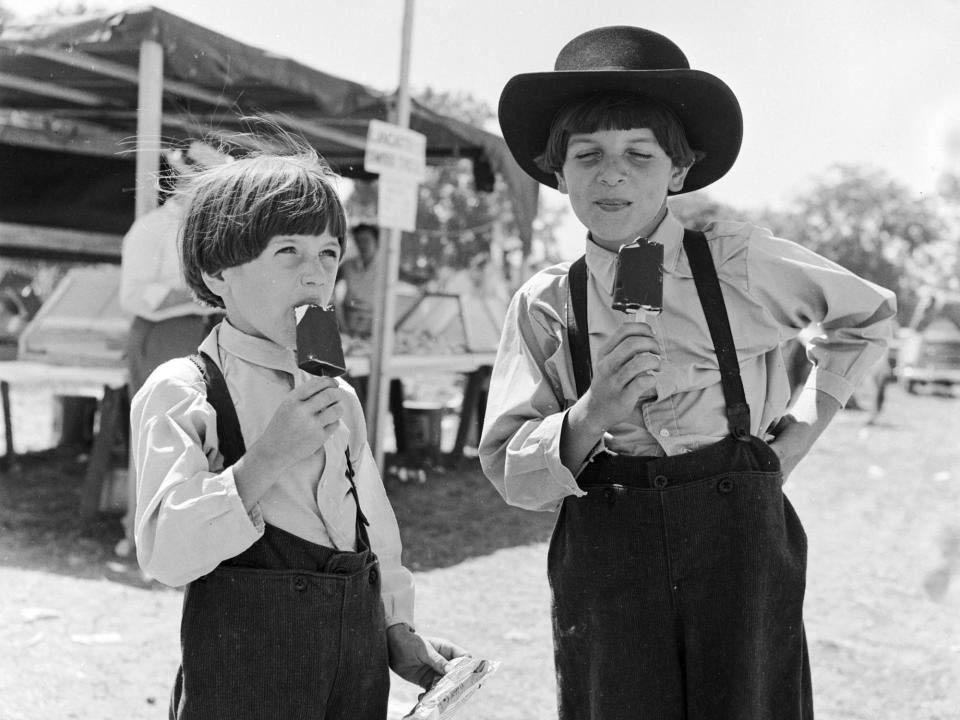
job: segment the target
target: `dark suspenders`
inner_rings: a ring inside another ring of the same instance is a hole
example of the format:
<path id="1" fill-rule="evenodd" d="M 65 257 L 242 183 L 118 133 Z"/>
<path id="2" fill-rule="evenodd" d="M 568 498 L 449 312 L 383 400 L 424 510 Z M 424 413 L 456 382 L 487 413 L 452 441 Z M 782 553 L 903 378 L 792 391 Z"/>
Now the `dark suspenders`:
<path id="1" fill-rule="evenodd" d="M 200 352 L 188 358 L 200 370 L 207 388 L 207 399 L 216 411 L 219 448 L 224 458 L 224 468 L 231 466 L 245 453 L 245 444 L 242 436 L 238 417 L 221 370 L 205 352 Z M 369 522 L 362 511 L 354 478 L 355 474 L 348 447 L 345 452 L 347 466 L 346 475 L 350 485 L 350 491 L 356 503 L 358 519 L 363 526 L 369 526 Z"/>
<path id="2" fill-rule="evenodd" d="M 704 312 L 719 365 L 730 433 L 738 439 L 747 440 L 750 436 L 750 415 L 739 371 L 739 364 L 719 281 L 705 236 L 702 232 L 685 229 L 683 243 L 690 264 L 701 305 Z M 582 396 L 589 387 L 592 377 L 592 367 L 589 349 L 589 334 L 587 318 L 587 273 L 585 257 L 581 257 L 572 264 L 568 272 L 569 294 L 566 311 L 568 339 L 570 343 L 572 363 L 578 396 Z"/>

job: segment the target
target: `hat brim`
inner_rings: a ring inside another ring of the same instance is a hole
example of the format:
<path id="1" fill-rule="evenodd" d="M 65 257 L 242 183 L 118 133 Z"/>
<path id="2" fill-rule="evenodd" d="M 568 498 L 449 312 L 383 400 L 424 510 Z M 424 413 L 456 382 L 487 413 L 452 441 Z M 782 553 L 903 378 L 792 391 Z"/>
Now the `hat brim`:
<path id="1" fill-rule="evenodd" d="M 518 164 L 531 176 L 543 184 L 557 188 L 557 179 L 553 174 L 545 172 L 536 165 L 535 158 L 544 153 L 554 115 L 570 100 L 603 91 L 635 92 L 653 98 L 670 108 L 682 122 L 690 146 L 706 155 L 688 170 L 682 193 L 704 188 L 727 173 L 735 162 L 742 142 L 742 114 L 736 97 L 727 85 L 711 74 L 696 70 L 678 69 L 674 70 L 615 70 L 530 73 L 515 76 L 506 84 L 500 98 L 498 114 L 504 138 Z"/>

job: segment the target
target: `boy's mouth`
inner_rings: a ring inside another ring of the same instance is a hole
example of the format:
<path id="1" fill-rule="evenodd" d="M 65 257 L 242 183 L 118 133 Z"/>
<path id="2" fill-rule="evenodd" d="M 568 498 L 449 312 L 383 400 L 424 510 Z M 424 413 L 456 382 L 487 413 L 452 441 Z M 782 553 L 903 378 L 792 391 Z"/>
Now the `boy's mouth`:
<path id="1" fill-rule="evenodd" d="M 608 198 L 595 200 L 594 204 L 604 211 L 617 211 L 629 207 L 632 203 L 627 200 Z"/>
<path id="2" fill-rule="evenodd" d="M 319 301 L 309 300 L 292 307 L 294 313 L 296 322 L 299 323 L 310 306 L 323 306 Z"/>

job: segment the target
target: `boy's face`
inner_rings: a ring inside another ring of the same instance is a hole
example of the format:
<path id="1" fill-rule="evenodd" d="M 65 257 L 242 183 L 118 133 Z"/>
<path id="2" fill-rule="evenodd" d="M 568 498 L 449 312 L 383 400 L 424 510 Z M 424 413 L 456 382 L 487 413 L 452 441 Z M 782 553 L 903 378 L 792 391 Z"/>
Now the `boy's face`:
<path id="1" fill-rule="evenodd" d="M 241 265 L 225 269 L 215 276 L 204 274 L 204 279 L 211 291 L 223 299 L 228 319 L 236 328 L 251 335 L 271 340 L 281 346 L 292 348 L 296 347 L 296 307 L 309 304 L 328 305 L 332 296 L 341 250 L 337 238 L 326 232 L 320 235 L 281 235 L 273 237 L 257 258 Z"/>
<path id="2" fill-rule="evenodd" d="M 650 128 L 639 128 L 628 130 L 602 130 L 590 133 L 571 134 L 562 171 L 557 173 L 558 189 L 569 196 L 571 205 L 577 217 L 590 231 L 594 241 L 613 252 L 642 235 L 650 234 L 666 199 L 668 190 L 681 191 L 688 168 L 676 168 L 659 144 Z"/>

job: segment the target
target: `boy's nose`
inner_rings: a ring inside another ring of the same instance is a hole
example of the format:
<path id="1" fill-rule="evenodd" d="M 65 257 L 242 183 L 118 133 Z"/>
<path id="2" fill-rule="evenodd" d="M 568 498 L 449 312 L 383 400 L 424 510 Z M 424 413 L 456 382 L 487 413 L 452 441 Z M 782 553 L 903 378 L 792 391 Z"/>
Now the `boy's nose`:
<path id="1" fill-rule="evenodd" d="M 625 172 L 619 160 L 615 158 L 610 158 L 605 161 L 600 169 L 598 176 L 598 180 L 603 184 L 610 186 L 617 185 L 625 180 Z"/>
<path id="2" fill-rule="evenodd" d="M 309 260 L 304 263 L 301 274 L 301 283 L 306 286 L 315 286 L 323 283 L 325 276 L 325 271 L 321 262 L 318 258 L 313 260 Z"/>

